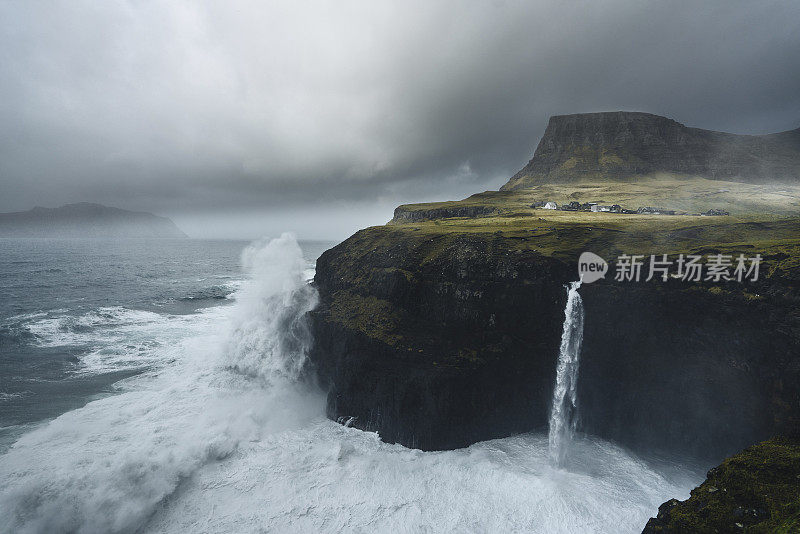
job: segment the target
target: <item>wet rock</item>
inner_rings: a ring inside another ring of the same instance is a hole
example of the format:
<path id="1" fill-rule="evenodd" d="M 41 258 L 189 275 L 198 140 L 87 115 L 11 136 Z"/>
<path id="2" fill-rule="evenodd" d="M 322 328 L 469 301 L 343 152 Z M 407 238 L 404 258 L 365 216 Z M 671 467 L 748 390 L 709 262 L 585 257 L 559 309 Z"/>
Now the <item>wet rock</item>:
<path id="1" fill-rule="evenodd" d="M 703 485 L 691 492 L 691 497 L 685 501 L 670 500 L 660 506 L 656 517 L 649 521 L 642 532 L 650 534 L 658 532 L 664 534 L 744 531 L 754 526 L 754 532 L 797 532 L 797 504 L 800 500 L 800 486 L 796 482 L 795 476 L 800 470 L 800 439 L 790 438 L 775 438 L 751 447 L 727 459 L 709 472 L 725 489 L 708 494 L 714 486 Z"/>
<path id="2" fill-rule="evenodd" d="M 419 233 L 391 225 L 362 230 L 318 259 L 315 281 L 320 294 L 320 306 L 310 314 L 315 342 L 310 354 L 322 384 L 328 388 L 328 415 L 335 420 L 342 416 L 358 417 L 354 427 L 378 431 L 384 440 L 426 449 L 446 449 L 546 427 L 566 299 L 564 285 L 576 277 L 574 265 L 520 246 L 518 241 L 489 233 Z M 578 392 L 583 430 L 639 451 L 686 454 L 716 461 L 750 444 L 783 431 L 800 421 L 800 372 L 788 371 L 800 346 L 798 318 L 779 289 L 763 288 L 762 295 L 771 291 L 777 296 L 754 301 L 695 289 L 680 283 L 622 285 L 602 280 L 581 288 L 586 317 Z"/>

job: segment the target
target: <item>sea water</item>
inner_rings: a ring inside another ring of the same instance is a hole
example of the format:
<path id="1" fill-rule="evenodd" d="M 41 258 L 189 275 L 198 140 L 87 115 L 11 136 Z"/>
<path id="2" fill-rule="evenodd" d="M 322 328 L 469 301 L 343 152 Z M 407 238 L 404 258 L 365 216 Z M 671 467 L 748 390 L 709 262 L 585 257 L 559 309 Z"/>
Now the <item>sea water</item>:
<path id="1" fill-rule="evenodd" d="M 297 243 L 291 235 L 252 244 L 185 240 L 98 241 L 0 240 L 0 280 L 3 293 L 0 311 L 0 532 L 493 532 L 639 532 L 661 502 L 673 497 L 683 498 L 702 478 L 698 471 L 634 456 L 617 445 L 587 436 L 574 437 L 567 467 L 552 465 L 547 435 L 539 432 L 483 442 L 458 451 L 424 452 L 381 442 L 378 436 L 331 422 L 324 417 L 324 394 L 314 385 L 305 363 L 311 338 L 304 317 L 318 299 L 310 284 L 314 261 L 328 243 Z"/>

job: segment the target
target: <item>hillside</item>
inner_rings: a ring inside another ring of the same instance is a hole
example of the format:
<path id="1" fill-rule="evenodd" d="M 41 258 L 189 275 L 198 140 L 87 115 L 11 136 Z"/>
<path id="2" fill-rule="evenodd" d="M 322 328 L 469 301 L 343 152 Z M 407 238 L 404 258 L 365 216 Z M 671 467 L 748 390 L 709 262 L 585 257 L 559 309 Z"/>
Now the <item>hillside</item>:
<path id="1" fill-rule="evenodd" d="M 553 117 L 531 161 L 499 191 L 485 191 L 462 200 L 398 206 L 389 224 L 365 229 L 319 257 L 315 278 L 322 302 L 313 315 L 316 345 L 312 355 L 323 383 L 330 384 L 328 411 L 331 418 L 353 417 L 353 426 L 380 431 L 383 439 L 426 449 L 452 448 L 545 425 L 564 304 L 564 284 L 578 279 L 577 261 L 588 250 L 607 260 L 611 274 L 622 255 L 708 256 L 714 254 L 762 258 L 760 279 L 747 284 L 721 280 L 620 282 L 612 275 L 581 289 L 587 313 L 580 397 L 585 399 L 583 429 L 635 449 L 685 453 L 715 460 L 774 433 L 794 433 L 800 426 L 800 380 L 794 356 L 800 343 L 800 130 L 764 136 L 741 136 L 697 129 L 651 114 L 617 112 Z M 591 205 L 610 207 L 616 212 L 591 210 Z M 557 203 L 559 209 L 543 209 L 545 203 Z"/>
<path id="2" fill-rule="evenodd" d="M 502 190 L 513 190 L 546 183 L 567 183 L 588 180 L 632 180 L 664 174 L 673 177 L 694 177 L 751 183 L 798 182 L 800 178 L 800 128 L 785 132 L 759 136 L 731 134 L 688 127 L 671 119 L 646 113 L 624 112 L 606 112 L 555 116 L 551 118 L 530 162 L 503 186 Z"/>
<path id="3" fill-rule="evenodd" d="M 746 216 L 765 218 L 800 216 L 800 184 L 750 184 L 693 178 L 679 179 L 663 176 L 656 178 L 644 178 L 634 183 L 625 181 L 597 180 L 574 183 L 547 183 L 513 190 L 489 191 L 473 195 L 463 200 L 401 205 L 396 209 L 392 223 L 403 223 L 459 217 L 483 217 L 493 215 L 514 216 L 557 216 L 552 211 L 532 208 L 533 203 L 552 201 L 560 206 L 573 201 L 620 205 L 633 210 L 645 206 L 657 206 L 688 215 L 696 215 L 714 209 L 727 211 L 733 216 Z M 588 220 L 579 213 L 573 213 L 577 221 Z"/>
<path id="4" fill-rule="evenodd" d="M 28 211 L 8 213 L 0 213 L 0 237 L 60 237 L 75 238 L 79 237 L 100 238 L 121 238 L 144 237 L 169 238 L 185 238 L 186 236 L 170 219 L 145 212 L 136 212 L 90 203 L 75 203 L 56 208 L 48 208 L 36 207 Z"/>

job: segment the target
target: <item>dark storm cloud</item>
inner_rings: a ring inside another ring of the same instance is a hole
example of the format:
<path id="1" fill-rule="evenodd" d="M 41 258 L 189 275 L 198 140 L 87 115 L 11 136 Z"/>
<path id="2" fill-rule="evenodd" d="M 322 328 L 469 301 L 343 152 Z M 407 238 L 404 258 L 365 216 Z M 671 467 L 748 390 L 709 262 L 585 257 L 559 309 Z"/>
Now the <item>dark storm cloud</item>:
<path id="1" fill-rule="evenodd" d="M 745 133 L 778 131 L 800 126 L 800 4 L 793 2 L 493 2 L 304 2 L 30 2 L 22 0 L 0 4 L 0 211 L 86 200 L 171 213 L 341 202 L 394 202 L 453 196 L 500 185 L 528 160 L 550 114 L 626 109 L 661 113 L 693 126 Z"/>

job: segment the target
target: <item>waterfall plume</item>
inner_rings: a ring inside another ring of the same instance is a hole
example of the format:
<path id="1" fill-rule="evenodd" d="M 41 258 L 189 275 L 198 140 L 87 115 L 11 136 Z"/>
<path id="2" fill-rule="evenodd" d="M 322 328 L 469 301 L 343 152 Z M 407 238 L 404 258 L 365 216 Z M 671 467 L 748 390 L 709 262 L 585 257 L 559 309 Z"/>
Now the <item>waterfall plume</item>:
<path id="1" fill-rule="evenodd" d="M 571 283 L 569 287 L 559 354 L 549 422 L 549 451 L 551 459 L 555 465 L 563 465 L 577 425 L 577 382 L 579 367 L 579 358 L 583 336 L 584 314 L 582 299 L 578 292 L 581 281 Z"/>

